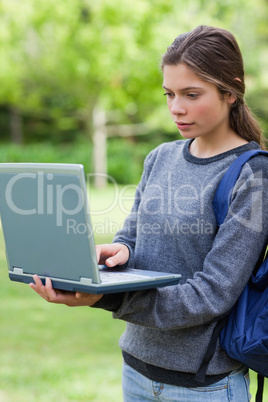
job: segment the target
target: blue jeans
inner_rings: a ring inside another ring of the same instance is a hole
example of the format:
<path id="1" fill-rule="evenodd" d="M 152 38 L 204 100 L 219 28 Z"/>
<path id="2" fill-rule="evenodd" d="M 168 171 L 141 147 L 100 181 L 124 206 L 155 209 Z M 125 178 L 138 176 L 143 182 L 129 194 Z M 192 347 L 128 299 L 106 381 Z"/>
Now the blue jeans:
<path id="1" fill-rule="evenodd" d="M 232 373 L 220 381 L 210 386 L 195 388 L 187 388 L 160 383 L 152 381 L 140 374 L 125 363 L 123 363 L 123 370 L 122 383 L 124 402 L 160 401 L 175 402 L 245 402 L 250 401 L 249 386 L 249 380 L 248 371 L 245 369 L 233 371 Z"/>

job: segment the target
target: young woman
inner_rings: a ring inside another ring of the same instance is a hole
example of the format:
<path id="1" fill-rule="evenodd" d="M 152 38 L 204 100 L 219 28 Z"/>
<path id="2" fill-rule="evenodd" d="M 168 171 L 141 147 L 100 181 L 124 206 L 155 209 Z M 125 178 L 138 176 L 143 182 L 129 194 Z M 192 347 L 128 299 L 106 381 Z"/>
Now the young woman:
<path id="1" fill-rule="evenodd" d="M 251 159 L 243 168 L 232 196 L 230 209 L 222 226 L 217 230 L 212 204 L 212 199 L 224 173 L 236 157 L 248 150 L 265 146 L 261 131 L 244 101 L 245 88 L 243 62 L 239 48 L 232 34 L 225 30 L 204 26 L 200 26 L 190 32 L 178 36 L 162 58 L 163 86 L 169 110 L 175 124 L 186 141 L 181 140 L 162 144 L 150 153 L 145 161 L 144 170 L 136 195 L 132 211 L 111 245 L 98 245 L 96 251 L 100 263 L 110 266 L 127 264 L 132 267 L 179 273 L 183 276 L 180 284 L 176 286 L 111 295 L 65 294 L 52 288 L 50 279 L 44 287 L 39 278 L 35 276 L 35 284 L 29 285 L 45 299 L 51 302 L 102 308 L 113 312 L 113 317 L 127 322 L 126 330 L 120 340 L 124 360 L 123 371 L 123 388 L 124 400 L 128 402 L 150 400 L 175 401 L 246 401 L 250 399 L 248 388 L 248 370 L 239 363 L 229 358 L 219 343 L 209 365 L 204 384 L 197 383 L 195 377 L 207 348 L 218 319 L 234 305 L 251 275 L 268 235 L 268 184 L 268 169 L 266 157 L 260 156 Z"/>

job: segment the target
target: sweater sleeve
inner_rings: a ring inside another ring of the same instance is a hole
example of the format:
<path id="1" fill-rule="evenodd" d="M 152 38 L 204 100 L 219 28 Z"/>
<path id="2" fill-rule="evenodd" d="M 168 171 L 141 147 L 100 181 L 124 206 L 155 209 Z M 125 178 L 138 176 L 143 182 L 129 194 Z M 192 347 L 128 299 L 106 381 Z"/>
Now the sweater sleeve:
<path id="1" fill-rule="evenodd" d="M 116 242 L 124 244 L 129 248 L 129 259 L 127 265 L 129 267 L 134 267 L 134 254 L 136 242 L 137 228 L 137 215 L 139 210 L 139 206 L 142 198 L 142 194 L 146 186 L 147 181 L 155 158 L 157 154 L 158 148 L 150 152 L 146 158 L 144 162 L 144 168 L 140 183 L 138 185 L 135 194 L 134 203 L 132 207 L 131 212 L 125 220 L 122 230 L 118 231 L 113 240 L 114 244 Z"/>
<path id="2" fill-rule="evenodd" d="M 227 312 L 233 306 L 243 290 L 252 273 L 263 247 L 268 236 L 268 202 L 268 173 L 266 156 L 251 159 L 243 168 L 241 174 L 233 191 L 231 203 L 226 219 L 219 229 L 212 246 L 206 257 L 200 270 L 184 283 L 175 286 L 132 292 L 121 294 L 114 306 L 113 317 L 142 326 L 166 330 L 191 327 L 211 322 Z M 118 234 L 117 239 L 130 245 L 134 251 L 135 243 L 135 224 L 126 237 L 123 230 Z M 138 205 L 137 199 L 132 210 L 136 213 Z M 141 182 L 142 187 L 145 182 Z"/>

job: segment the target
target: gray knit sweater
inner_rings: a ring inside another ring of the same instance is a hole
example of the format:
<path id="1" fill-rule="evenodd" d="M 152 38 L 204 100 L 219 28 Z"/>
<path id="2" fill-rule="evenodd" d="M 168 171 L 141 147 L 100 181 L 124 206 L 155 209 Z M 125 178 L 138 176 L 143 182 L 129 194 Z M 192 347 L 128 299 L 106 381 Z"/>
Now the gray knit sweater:
<path id="1" fill-rule="evenodd" d="M 212 206 L 212 200 L 220 180 L 231 163 L 240 153 L 260 147 L 254 142 L 210 158 L 196 158 L 189 153 L 190 140 L 162 144 L 151 152 L 145 160 L 144 169 L 141 181 L 137 188 L 135 200 L 132 211 L 121 230 L 116 235 L 114 241 L 126 244 L 130 250 L 129 266 L 141 269 L 163 271 L 182 274 L 182 279 L 179 285 L 169 287 L 104 296 L 95 306 L 113 312 L 113 317 L 127 322 L 127 327 L 120 340 L 120 345 L 123 351 L 144 363 L 165 369 L 187 373 L 195 373 L 198 369 L 206 350 L 218 318 L 232 307 L 241 293 L 251 274 L 268 234 L 268 159 L 262 155 L 252 159 L 244 166 L 232 196 L 231 206 L 225 221 L 218 232 Z M 208 368 L 208 375 L 218 375 L 238 368 L 240 364 L 228 357 L 219 344 Z"/>

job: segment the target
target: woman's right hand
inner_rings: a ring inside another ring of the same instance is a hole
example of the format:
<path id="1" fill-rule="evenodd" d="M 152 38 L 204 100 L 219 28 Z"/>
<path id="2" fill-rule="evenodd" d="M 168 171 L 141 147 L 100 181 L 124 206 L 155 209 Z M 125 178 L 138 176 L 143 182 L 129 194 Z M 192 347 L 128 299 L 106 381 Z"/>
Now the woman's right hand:
<path id="1" fill-rule="evenodd" d="M 128 261 L 129 257 L 129 251 L 128 247 L 123 244 L 119 243 L 114 243 L 112 244 L 105 244 L 97 245 L 96 248 L 96 252 L 98 263 L 101 265 L 107 265 L 107 267 L 113 267 L 117 265 L 122 265 L 126 263 Z"/>

